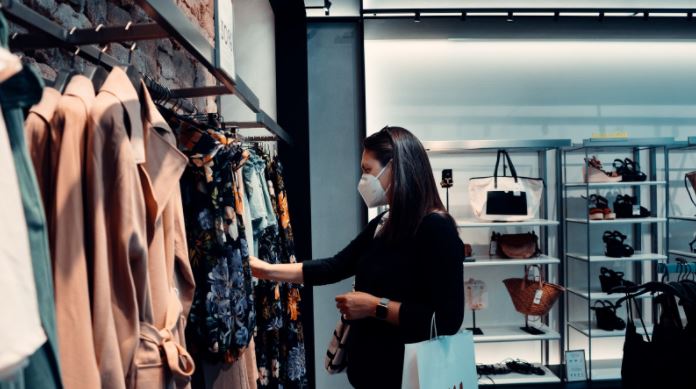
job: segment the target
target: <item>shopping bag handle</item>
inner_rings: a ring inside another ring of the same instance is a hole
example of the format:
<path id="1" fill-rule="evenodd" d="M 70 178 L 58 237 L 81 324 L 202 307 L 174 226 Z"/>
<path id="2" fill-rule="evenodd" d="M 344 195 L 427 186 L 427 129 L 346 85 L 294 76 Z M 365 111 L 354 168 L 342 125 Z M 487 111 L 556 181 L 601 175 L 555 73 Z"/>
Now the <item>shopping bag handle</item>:
<path id="1" fill-rule="evenodd" d="M 504 161 L 507 160 L 512 176 L 516 184 L 518 182 L 518 178 L 516 170 L 506 150 L 500 149 L 498 151 L 496 163 L 494 173 L 494 184 L 497 189 L 497 184 L 498 172 L 500 163 L 501 155 L 505 158 Z"/>
<path id="2" fill-rule="evenodd" d="M 437 338 L 438 336 L 436 321 L 436 314 L 434 311 L 431 320 L 430 335 L 430 339 Z M 433 338 L 433 332 L 435 336 Z"/>

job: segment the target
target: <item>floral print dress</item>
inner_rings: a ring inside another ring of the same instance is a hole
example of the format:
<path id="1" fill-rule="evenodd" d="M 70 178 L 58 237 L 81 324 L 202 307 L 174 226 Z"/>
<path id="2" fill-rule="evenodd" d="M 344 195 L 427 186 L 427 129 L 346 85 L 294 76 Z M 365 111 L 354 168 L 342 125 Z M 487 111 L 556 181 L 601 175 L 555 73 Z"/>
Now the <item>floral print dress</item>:
<path id="1" fill-rule="evenodd" d="M 260 280 L 256 288 L 258 318 L 257 322 L 256 351 L 260 388 L 304 388 L 308 387 L 305 355 L 304 338 L 299 309 L 300 290 L 298 285 Z M 296 263 L 292 231 L 287 205 L 287 198 L 282 179 L 282 168 L 277 161 L 273 161 L 259 150 L 255 152 L 266 160 L 266 168 L 264 174 L 274 212 L 278 219 L 277 223 L 262 230 L 258 239 L 259 257 L 271 263 Z"/>
<path id="2" fill-rule="evenodd" d="M 225 135 L 211 131 L 208 135 L 194 132 L 180 140 L 181 147 L 191 160 L 185 172 L 181 182 L 190 258 L 196 281 L 196 289 L 186 331 L 187 343 L 192 354 L 211 362 L 234 363 L 248 346 L 253 334 L 256 321 L 255 306 L 248 250 L 241 213 L 243 209 L 242 194 L 237 191 L 235 171 L 242 161 L 242 150 L 228 141 Z"/>

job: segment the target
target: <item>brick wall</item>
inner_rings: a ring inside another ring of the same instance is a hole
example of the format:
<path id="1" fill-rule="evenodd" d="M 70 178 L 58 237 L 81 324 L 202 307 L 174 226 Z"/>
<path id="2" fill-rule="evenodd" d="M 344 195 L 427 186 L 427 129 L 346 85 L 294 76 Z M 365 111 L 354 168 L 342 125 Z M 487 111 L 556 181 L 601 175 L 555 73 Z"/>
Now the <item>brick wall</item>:
<path id="1" fill-rule="evenodd" d="M 82 28 L 95 28 L 100 24 L 107 26 L 125 26 L 130 20 L 134 23 L 152 22 L 146 14 L 133 0 L 23 0 L 24 3 L 68 29 L 73 27 Z M 154 41 L 139 41 L 131 58 L 132 62 L 142 74 L 147 74 L 161 84 L 170 88 L 210 85 L 214 85 L 215 80 L 207 70 L 174 41 L 169 39 L 162 39 Z M 79 58 L 74 59 L 68 51 L 61 49 L 26 51 L 23 57 L 24 63 L 37 67 L 45 79 L 53 80 L 60 69 L 67 68 L 84 69 L 93 65 Z M 214 13 L 212 0 L 174 0 L 178 5 L 212 42 L 214 35 Z M 109 45 L 106 52 L 112 55 L 125 64 L 129 59 L 128 41 L 123 44 L 113 43 Z M 202 99 L 193 101 L 199 109 L 207 108 L 208 111 L 215 111 L 214 98 Z M 22 31 L 13 25 L 11 31 Z"/>

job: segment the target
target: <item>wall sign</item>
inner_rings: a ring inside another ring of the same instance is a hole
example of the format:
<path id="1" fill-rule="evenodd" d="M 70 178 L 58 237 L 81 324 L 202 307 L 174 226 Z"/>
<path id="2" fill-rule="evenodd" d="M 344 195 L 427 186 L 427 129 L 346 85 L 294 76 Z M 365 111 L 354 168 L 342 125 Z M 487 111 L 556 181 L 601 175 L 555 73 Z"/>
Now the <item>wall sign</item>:
<path id="1" fill-rule="evenodd" d="M 568 382 L 581 381 L 587 381 L 587 373 L 585 355 L 585 350 L 569 350 L 565 352 L 566 368 L 566 379 Z"/>
<path id="2" fill-rule="evenodd" d="M 233 19 L 234 21 L 232 0 L 215 0 L 215 66 L 225 72 L 231 79 L 235 80 L 236 76 L 234 56 Z"/>

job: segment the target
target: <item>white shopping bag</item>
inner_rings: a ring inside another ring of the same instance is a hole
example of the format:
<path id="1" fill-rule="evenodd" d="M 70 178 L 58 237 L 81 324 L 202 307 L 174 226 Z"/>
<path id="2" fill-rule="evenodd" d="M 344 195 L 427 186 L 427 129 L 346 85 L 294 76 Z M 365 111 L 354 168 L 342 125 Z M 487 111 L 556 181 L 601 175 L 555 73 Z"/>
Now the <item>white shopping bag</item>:
<path id="1" fill-rule="evenodd" d="M 448 336 L 437 336 L 435 325 L 435 314 L 433 314 L 431 329 L 431 339 L 426 341 L 405 345 L 404 364 L 402 378 L 402 389 L 478 389 L 478 382 L 474 353 L 473 334 L 469 331 L 461 331 L 454 335 Z M 432 337 L 433 329 L 436 337 Z"/>

